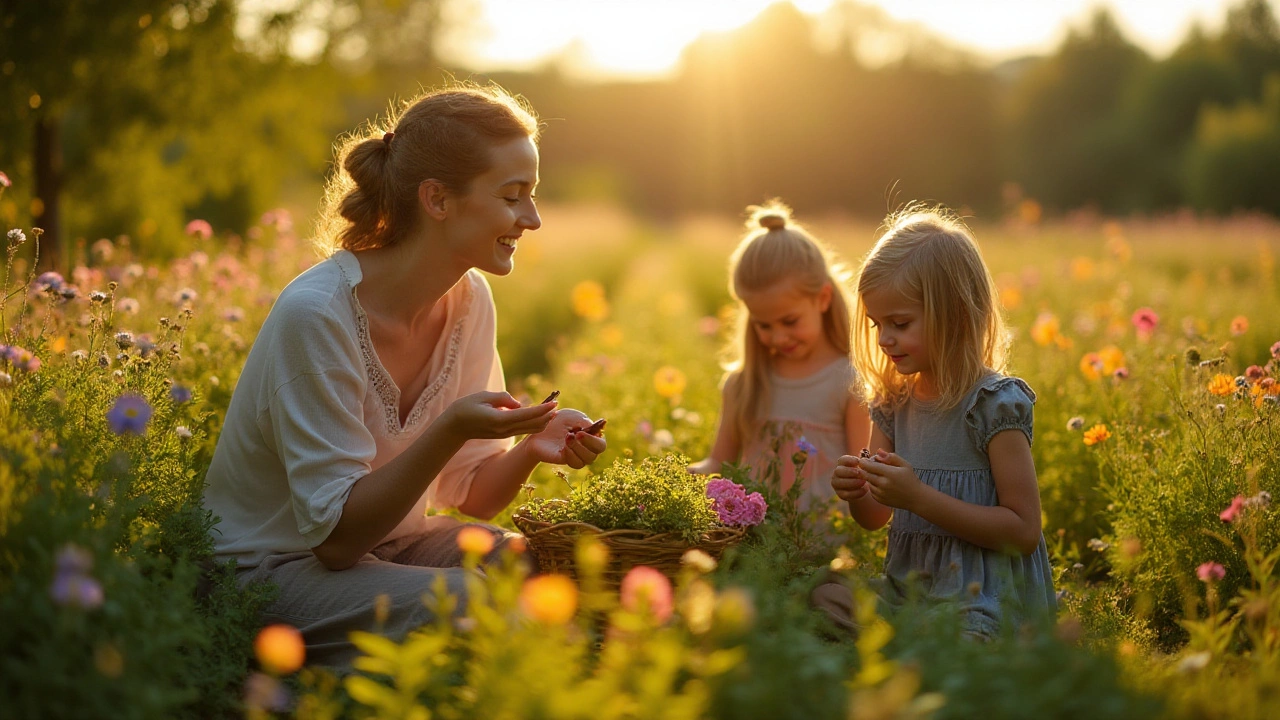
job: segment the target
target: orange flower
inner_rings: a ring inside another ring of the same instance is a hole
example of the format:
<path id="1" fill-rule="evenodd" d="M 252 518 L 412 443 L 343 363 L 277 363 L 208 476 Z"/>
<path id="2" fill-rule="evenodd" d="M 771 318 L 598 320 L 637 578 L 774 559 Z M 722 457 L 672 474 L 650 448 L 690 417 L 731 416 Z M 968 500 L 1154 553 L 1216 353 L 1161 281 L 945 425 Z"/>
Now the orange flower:
<path id="1" fill-rule="evenodd" d="M 1103 442 L 1110 438 L 1111 434 L 1105 424 L 1097 424 L 1084 432 L 1083 441 L 1085 445 L 1090 446 Z"/>
<path id="2" fill-rule="evenodd" d="M 294 627 L 283 624 L 274 624 L 261 629 L 253 643 L 256 656 L 263 669 L 273 674 L 280 675 L 290 674 L 301 667 L 305 658 L 305 647 L 301 633 Z"/>
<path id="3" fill-rule="evenodd" d="M 1060 335 L 1060 323 L 1057 317 L 1052 313 L 1042 312 L 1037 317 L 1030 330 L 1031 337 L 1038 345 L 1047 346 L 1054 343 Z"/>
<path id="4" fill-rule="evenodd" d="M 557 574 L 547 574 L 531 578 L 524 583 L 520 596 L 520 604 L 526 615 L 539 622 L 551 625 L 562 625 L 571 620 L 576 612 L 578 603 L 578 589 L 574 582 L 566 576 Z"/>
<path id="5" fill-rule="evenodd" d="M 1228 396 L 1234 393 L 1236 388 L 1234 380 L 1231 376 L 1220 373 L 1214 375 L 1208 385 L 1208 391 L 1215 395 L 1224 396 Z"/>
<path id="6" fill-rule="evenodd" d="M 1230 325 L 1230 333 L 1234 336 L 1239 336 L 1247 333 L 1249 326 L 1249 322 L 1247 317 L 1242 315 L 1232 318 Z"/>
<path id="7" fill-rule="evenodd" d="M 1011 285 L 1003 285 L 998 290 L 998 297 L 1003 307 L 1008 310 L 1013 310 L 1020 306 L 1022 302 L 1022 292 L 1017 286 Z"/>
<path id="8" fill-rule="evenodd" d="M 1117 347 L 1113 345 L 1108 345 L 1097 352 L 1102 361 L 1102 374 L 1111 375 L 1118 369 L 1125 366 L 1125 357 L 1123 352 Z"/>
<path id="9" fill-rule="evenodd" d="M 1097 380 L 1101 375 L 1103 367 L 1103 361 L 1098 352 L 1086 353 L 1081 359 L 1078 367 L 1088 380 Z"/>
<path id="10" fill-rule="evenodd" d="M 683 372 L 672 366 L 663 366 L 657 370 L 654 376 L 654 388 L 660 396 L 670 399 L 682 394 L 687 384 L 687 379 Z"/>
<path id="11" fill-rule="evenodd" d="M 494 546 L 494 538 L 492 532 L 476 525 L 468 525 L 461 529 L 456 538 L 457 545 L 463 552 L 469 555 L 483 556 L 491 552 Z"/>
<path id="12" fill-rule="evenodd" d="M 1078 282 L 1091 280 L 1095 272 L 1095 264 L 1093 260 L 1086 257 L 1081 256 L 1073 259 L 1070 264 L 1070 271 L 1071 279 Z"/>

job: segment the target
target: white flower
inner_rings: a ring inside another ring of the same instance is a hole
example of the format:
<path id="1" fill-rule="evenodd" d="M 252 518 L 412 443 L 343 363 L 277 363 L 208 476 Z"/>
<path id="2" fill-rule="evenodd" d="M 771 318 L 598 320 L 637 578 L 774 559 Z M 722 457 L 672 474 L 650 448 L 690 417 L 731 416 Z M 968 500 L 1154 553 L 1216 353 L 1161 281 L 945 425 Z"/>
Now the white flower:
<path id="1" fill-rule="evenodd" d="M 175 433 L 179 438 L 184 439 L 188 439 L 192 437 L 192 432 L 185 426 L 177 426 L 175 429 Z"/>
<path id="2" fill-rule="evenodd" d="M 123 350 L 128 348 L 134 345 L 134 338 L 131 332 L 126 331 L 122 331 L 115 334 L 114 339 L 118 347 Z"/>
<path id="3" fill-rule="evenodd" d="M 674 444 L 674 438 L 671 432 L 665 428 L 654 431 L 653 438 L 654 444 L 661 448 L 669 447 Z"/>
<path id="4" fill-rule="evenodd" d="M 20 229 L 15 228 L 8 231 L 7 236 L 10 246 L 15 247 L 25 243 L 26 239 L 24 232 Z"/>
<path id="5" fill-rule="evenodd" d="M 5 372 L 0 372 L 0 388 L 6 388 L 12 386 L 13 382 L 11 375 Z"/>

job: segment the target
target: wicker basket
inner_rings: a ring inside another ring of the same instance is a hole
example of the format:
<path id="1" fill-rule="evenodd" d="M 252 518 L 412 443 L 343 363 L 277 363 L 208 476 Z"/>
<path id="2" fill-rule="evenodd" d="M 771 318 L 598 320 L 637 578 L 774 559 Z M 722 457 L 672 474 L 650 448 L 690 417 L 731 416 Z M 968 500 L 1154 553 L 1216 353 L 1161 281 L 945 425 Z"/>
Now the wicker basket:
<path id="1" fill-rule="evenodd" d="M 524 535 L 537 558 L 540 571 L 548 573 L 554 572 L 577 577 L 574 559 L 578 537 L 590 533 L 609 550 L 609 562 L 602 574 L 604 587 L 616 590 L 624 577 L 634 566 L 643 565 L 655 568 L 674 581 L 681 567 L 684 553 L 696 547 L 718 561 L 726 549 L 738 543 L 746 535 L 747 527 L 718 527 L 706 532 L 699 541 L 691 544 L 675 532 L 660 533 L 631 529 L 603 530 L 591 524 L 577 522 L 551 523 L 533 518 L 527 506 L 522 506 L 512 514 L 513 522 Z M 548 503 L 562 503 L 562 500 L 549 500 Z"/>

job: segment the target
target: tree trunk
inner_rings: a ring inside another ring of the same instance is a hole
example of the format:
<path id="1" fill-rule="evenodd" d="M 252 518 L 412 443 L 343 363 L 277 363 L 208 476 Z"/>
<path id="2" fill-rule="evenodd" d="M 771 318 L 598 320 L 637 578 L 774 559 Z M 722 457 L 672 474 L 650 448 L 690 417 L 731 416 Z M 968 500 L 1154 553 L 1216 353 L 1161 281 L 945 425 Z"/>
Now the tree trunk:
<path id="1" fill-rule="evenodd" d="M 59 201 L 62 169 L 62 160 L 59 119 L 42 113 L 37 119 L 34 148 L 35 188 L 39 213 L 34 218 L 35 226 L 42 228 L 44 233 L 40 240 L 40 268 L 59 270 L 61 265 L 61 229 Z"/>

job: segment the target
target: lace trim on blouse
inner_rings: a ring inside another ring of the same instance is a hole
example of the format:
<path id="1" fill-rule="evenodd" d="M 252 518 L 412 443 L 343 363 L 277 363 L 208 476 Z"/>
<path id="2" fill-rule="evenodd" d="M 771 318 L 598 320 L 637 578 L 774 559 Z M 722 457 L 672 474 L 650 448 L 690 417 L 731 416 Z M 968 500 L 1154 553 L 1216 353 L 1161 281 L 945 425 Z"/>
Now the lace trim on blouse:
<path id="1" fill-rule="evenodd" d="M 427 407 L 453 375 L 460 352 L 465 319 L 468 315 L 473 294 L 470 276 L 463 276 L 467 283 L 456 321 L 451 330 L 444 364 L 436 378 L 423 390 L 410 412 L 404 425 L 400 426 L 399 415 L 400 391 L 376 355 L 370 335 L 368 318 L 356 295 L 356 285 L 351 286 L 352 299 L 356 312 L 356 319 L 361 353 L 372 384 L 381 402 L 388 436 L 393 437 L 410 432 L 422 421 Z"/>

